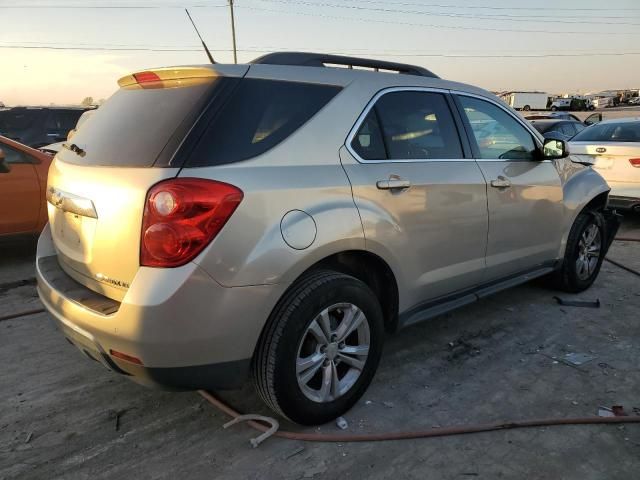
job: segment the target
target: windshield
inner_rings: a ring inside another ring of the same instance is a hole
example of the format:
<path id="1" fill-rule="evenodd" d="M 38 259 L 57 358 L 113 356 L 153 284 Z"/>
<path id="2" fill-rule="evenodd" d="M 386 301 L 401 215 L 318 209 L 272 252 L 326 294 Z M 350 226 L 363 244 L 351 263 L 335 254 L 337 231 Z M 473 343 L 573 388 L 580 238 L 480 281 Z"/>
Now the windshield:
<path id="1" fill-rule="evenodd" d="M 589 127 L 576 135 L 571 141 L 605 142 L 607 141 L 628 142 L 640 142 L 640 121 L 636 122 L 612 123 L 602 123 Z"/>
<path id="2" fill-rule="evenodd" d="M 201 111 L 215 84 L 222 83 L 223 79 L 172 88 L 121 88 L 103 105 L 91 115 L 91 121 L 84 124 L 67 144 L 67 149 L 77 153 L 64 155 L 64 161 L 76 164 L 97 166 L 146 167 L 154 165 L 161 154 L 169 156 L 173 153 L 193 122 L 192 116 Z"/>

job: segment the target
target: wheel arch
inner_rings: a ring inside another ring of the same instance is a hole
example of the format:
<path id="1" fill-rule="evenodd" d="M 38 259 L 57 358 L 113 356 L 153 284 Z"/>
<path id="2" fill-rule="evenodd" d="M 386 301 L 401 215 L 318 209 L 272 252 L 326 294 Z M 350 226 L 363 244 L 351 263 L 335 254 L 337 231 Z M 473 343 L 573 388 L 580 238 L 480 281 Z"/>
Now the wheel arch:
<path id="1" fill-rule="evenodd" d="M 316 261 L 297 274 L 295 278 L 277 300 L 262 328 L 254 349 L 255 355 L 270 324 L 273 320 L 273 314 L 292 288 L 304 277 L 313 272 L 320 270 L 332 270 L 352 276 L 364 282 L 374 293 L 380 302 L 384 317 L 385 330 L 389 332 L 396 331 L 398 324 L 399 293 L 396 277 L 388 263 L 376 254 L 365 250 L 357 249 L 348 249 L 339 251 L 328 255 Z"/>
<path id="2" fill-rule="evenodd" d="M 582 212 L 594 209 L 600 210 L 606 208 L 609 196 L 610 188 L 604 179 L 596 172 L 590 168 L 585 168 L 573 174 L 564 184 L 563 190 L 565 210 L 565 220 L 564 229 L 562 237 L 561 248 L 558 258 L 564 258 L 565 251 L 569 233 L 577 218 Z"/>

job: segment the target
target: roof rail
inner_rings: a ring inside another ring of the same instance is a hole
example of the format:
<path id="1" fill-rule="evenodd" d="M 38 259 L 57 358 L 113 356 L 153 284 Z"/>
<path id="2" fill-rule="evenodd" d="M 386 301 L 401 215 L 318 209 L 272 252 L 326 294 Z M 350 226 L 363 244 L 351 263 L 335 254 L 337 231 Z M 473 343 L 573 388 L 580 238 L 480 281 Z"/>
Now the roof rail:
<path id="1" fill-rule="evenodd" d="M 286 65 L 295 66 L 301 66 L 324 67 L 332 65 L 342 65 L 349 68 L 358 67 L 370 68 L 375 70 L 394 71 L 403 74 L 422 76 L 436 78 L 440 78 L 425 68 L 413 65 L 355 57 L 317 53 L 301 52 L 276 52 L 260 56 L 249 63 L 254 64 Z"/>

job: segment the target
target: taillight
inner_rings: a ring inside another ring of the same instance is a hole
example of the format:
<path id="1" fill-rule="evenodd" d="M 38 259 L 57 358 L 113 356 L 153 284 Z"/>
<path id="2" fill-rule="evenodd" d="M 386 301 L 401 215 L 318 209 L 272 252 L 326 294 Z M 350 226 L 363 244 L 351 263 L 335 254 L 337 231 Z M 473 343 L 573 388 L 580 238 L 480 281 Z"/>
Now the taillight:
<path id="1" fill-rule="evenodd" d="M 150 71 L 142 71 L 144 72 L 134 73 L 133 76 L 138 84 L 157 82 L 161 81 L 160 77 L 154 72 Z"/>
<path id="2" fill-rule="evenodd" d="M 178 178 L 161 182 L 153 186 L 147 194 L 142 225 L 140 264 L 144 266 L 159 267 L 176 267 L 185 264 L 197 256 L 217 235 L 231 216 L 243 198 L 243 192 L 235 186 L 217 181 L 193 178 Z"/>
<path id="3" fill-rule="evenodd" d="M 629 159 L 630 164 L 634 167 L 639 168 L 640 168 L 640 158 L 631 158 L 633 159 Z"/>

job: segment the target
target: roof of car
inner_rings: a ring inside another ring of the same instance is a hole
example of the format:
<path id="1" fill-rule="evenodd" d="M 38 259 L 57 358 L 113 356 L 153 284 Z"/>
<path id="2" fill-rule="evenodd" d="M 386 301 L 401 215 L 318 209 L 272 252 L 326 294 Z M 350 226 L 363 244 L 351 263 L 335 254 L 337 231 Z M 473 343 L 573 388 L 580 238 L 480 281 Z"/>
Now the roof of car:
<path id="1" fill-rule="evenodd" d="M 573 123 L 580 123 L 573 119 L 569 118 L 546 118 L 544 119 L 534 119 L 529 121 L 532 123 L 541 124 L 543 125 L 561 123 L 566 123 L 564 122 Z"/>
<path id="2" fill-rule="evenodd" d="M 396 72 L 402 74 L 439 78 L 437 75 L 423 67 L 408 64 L 357 57 L 307 52 L 274 52 L 259 57 L 249 62 L 252 64 L 260 64 L 321 67 L 328 67 L 332 65 L 341 65 L 349 69 L 358 68 L 368 68 L 376 71 L 383 70 Z"/>
<path id="3" fill-rule="evenodd" d="M 600 122 L 597 124 L 605 124 L 624 123 L 631 123 L 640 122 L 640 117 L 627 117 L 625 118 L 608 119 Z"/>
<path id="4" fill-rule="evenodd" d="M 34 110 L 40 110 L 44 109 L 53 110 L 89 110 L 97 108 L 96 106 L 36 106 L 28 106 L 18 105 L 20 106 L 8 107 L 7 110 L 21 109 Z"/>

